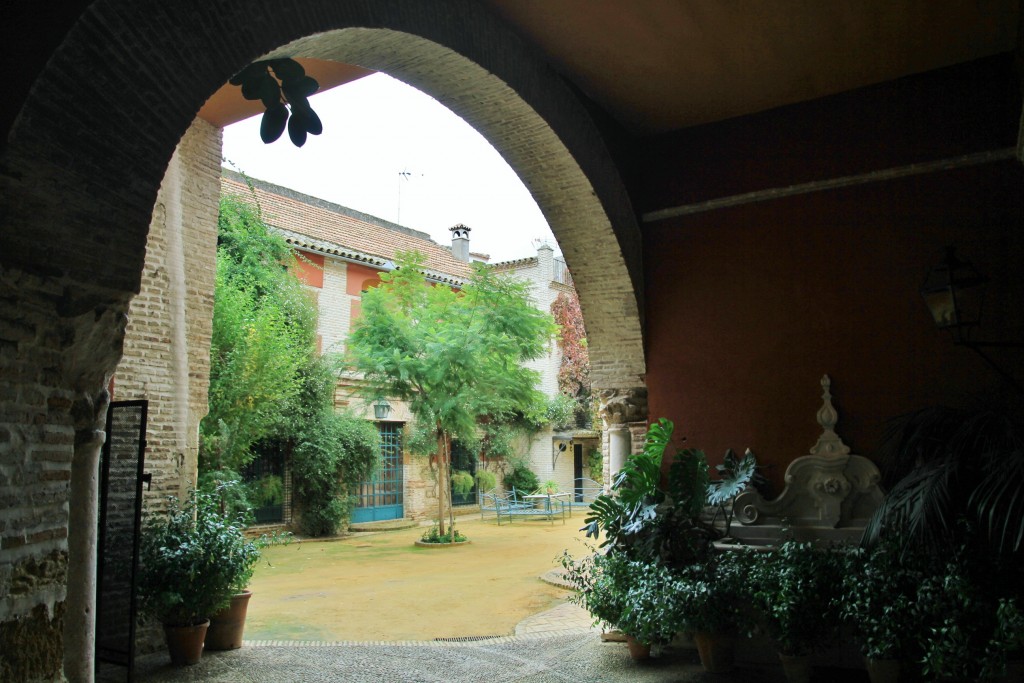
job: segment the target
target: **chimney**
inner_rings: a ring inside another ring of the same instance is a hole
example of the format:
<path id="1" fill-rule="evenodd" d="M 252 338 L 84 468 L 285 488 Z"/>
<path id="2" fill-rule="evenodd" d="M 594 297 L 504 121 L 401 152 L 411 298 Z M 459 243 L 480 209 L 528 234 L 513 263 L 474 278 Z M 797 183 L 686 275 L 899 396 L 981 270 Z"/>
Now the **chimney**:
<path id="1" fill-rule="evenodd" d="M 451 248 L 453 256 L 458 260 L 465 262 L 469 262 L 469 236 L 470 228 L 462 224 L 458 224 L 449 228 L 452 233 L 452 244 Z"/>

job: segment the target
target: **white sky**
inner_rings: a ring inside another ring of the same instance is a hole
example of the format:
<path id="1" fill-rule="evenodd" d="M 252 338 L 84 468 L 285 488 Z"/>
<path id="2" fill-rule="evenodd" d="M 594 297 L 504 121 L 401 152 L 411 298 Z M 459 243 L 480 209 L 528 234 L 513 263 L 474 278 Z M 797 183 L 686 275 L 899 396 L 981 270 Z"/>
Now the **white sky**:
<path id="1" fill-rule="evenodd" d="M 276 141 L 266 146 L 259 137 L 260 115 L 234 124 L 224 129 L 224 157 L 235 165 L 225 165 L 255 177 L 428 233 L 439 244 L 450 245 L 449 227 L 461 222 L 470 227 L 470 251 L 490 254 L 492 262 L 534 256 L 536 238 L 558 247 L 540 210 L 516 174 L 487 141 L 468 124 L 430 96 L 384 74 L 374 74 L 311 97 L 310 103 L 323 122 L 323 134 L 309 137 L 303 148 L 294 147 L 286 132 Z"/>

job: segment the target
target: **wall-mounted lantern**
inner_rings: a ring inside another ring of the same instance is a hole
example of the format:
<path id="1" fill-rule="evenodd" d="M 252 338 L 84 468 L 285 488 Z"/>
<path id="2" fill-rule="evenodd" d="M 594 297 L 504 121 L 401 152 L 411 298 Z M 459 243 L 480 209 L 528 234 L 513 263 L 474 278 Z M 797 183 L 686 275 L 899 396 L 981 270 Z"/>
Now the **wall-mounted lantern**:
<path id="1" fill-rule="evenodd" d="M 936 326 L 940 329 L 950 330 L 955 344 L 965 346 L 973 350 L 1012 387 L 1019 392 L 1024 393 L 1020 384 L 983 351 L 981 347 L 1024 348 L 1024 343 L 1016 341 L 981 341 L 972 338 L 972 329 L 980 326 L 985 288 L 989 280 L 968 261 L 959 259 L 953 246 L 947 246 L 943 260 L 937 265 L 930 269 L 920 292 Z"/>
<path id="2" fill-rule="evenodd" d="M 955 247 L 949 245 L 941 262 L 930 269 L 920 292 L 936 326 L 941 329 L 951 330 L 955 342 L 962 344 L 968 342 L 972 329 L 980 324 L 985 286 L 989 279 L 983 275 L 968 261 L 960 260 L 955 253 Z"/>
<path id="3" fill-rule="evenodd" d="M 378 420 L 386 420 L 390 414 L 391 410 L 391 406 L 388 401 L 383 398 L 378 398 L 373 404 L 375 418 Z"/>

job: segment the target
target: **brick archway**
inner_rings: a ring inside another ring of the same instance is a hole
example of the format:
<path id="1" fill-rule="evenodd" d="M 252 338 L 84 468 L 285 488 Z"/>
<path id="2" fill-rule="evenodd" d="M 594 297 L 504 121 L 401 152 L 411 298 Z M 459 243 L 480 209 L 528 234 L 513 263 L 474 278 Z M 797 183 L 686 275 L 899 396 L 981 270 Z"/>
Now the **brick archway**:
<path id="1" fill-rule="evenodd" d="M 604 142 L 579 99 L 546 63 L 474 0 L 301 0 L 234 0 L 170 3 L 154 0 L 98 0 L 87 7 L 38 77 L 0 156 L 0 294 L 17 302 L 16 309 L 0 309 L 0 323 L 16 323 L 29 340 L 18 355 L 24 371 L 12 383 L 43 396 L 40 410 L 0 416 L 0 424 L 26 460 L 12 463 L 19 473 L 30 472 L 29 452 L 44 449 L 70 461 L 70 493 L 56 494 L 54 528 L 27 535 L 15 555 L 0 556 L 0 566 L 36 566 L 44 556 L 52 572 L 15 603 L 0 603 L 0 623 L 30 622 L 34 639 L 50 652 L 90 657 L 92 636 L 74 626 L 88 615 L 94 578 L 89 568 L 95 524 L 81 514 L 68 531 L 67 507 L 95 500 L 95 458 L 102 435 L 96 424 L 105 409 L 104 385 L 119 358 L 129 300 L 138 291 L 153 204 L 175 148 L 205 100 L 239 67 L 273 51 L 349 62 L 387 72 L 429 93 L 475 126 L 518 172 L 544 212 L 572 270 L 588 325 L 594 381 L 598 389 L 630 389 L 643 384 L 640 237 L 630 202 Z M 41 678 L 60 663 L 46 657 L 22 662 Z M 36 517 L 34 506 L 14 507 L 11 525 Z M 67 642 L 59 633 L 66 599 L 68 615 Z"/>
<path id="2" fill-rule="evenodd" d="M 426 3 L 404 0 L 295 2 L 255 2 L 231 1 L 167 6 L 163 3 L 98 0 L 88 8 L 44 70 L 12 133 L 8 165 L 0 181 L 33 200 L 14 205 L 17 223 L 33 228 L 4 239 L 9 259 L 29 265 L 43 262 L 87 288 L 103 289 L 83 302 L 86 309 L 95 298 L 111 297 L 121 306 L 124 292 L 136 292 L 153 201 L 173 149 L 206 98 L 237 68 L 270 52 L 339 60 L 384 71 L 429 93 L 477 128 L 503 155 L 531 191 L 548 220 L 573 273 L 591 336 L 593 375 L 598 388 L 631 388 L 643 383 L 641 243 L 634 213 L 604 142 L 582 104 L 550 67 L 476 2 L 465 0 Z M 63 194 L 59 207 L 49 200 L 56 187 Z M 56 245 L 41 253 L 39 245 L 46 236 Z M 33 209 L 49 204 L 45 217 Z"/>

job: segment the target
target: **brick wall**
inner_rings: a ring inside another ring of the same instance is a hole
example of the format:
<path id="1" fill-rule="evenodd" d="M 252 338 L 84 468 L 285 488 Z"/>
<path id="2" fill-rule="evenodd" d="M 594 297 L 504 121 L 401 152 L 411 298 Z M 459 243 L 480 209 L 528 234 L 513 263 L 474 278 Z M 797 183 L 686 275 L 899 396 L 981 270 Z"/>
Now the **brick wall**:
<path id="1" fill-rule="evenodd" d="M 159 192 L 150 228 L 140 293 L 131 303 L 122 359 L 115 374 L 113 400 L 149 399 L 147 436 L 146 471 L 153 474 L 152 490 L 147 496 L 149 506 L 159 509 L 165 495 L 181 495 L 186 487 L 196 482 L 199 422 L 206 413 L 216 261 L 216 231 L 220 183 L 221 131 L 198 118 L 182 139 L 172 159 Z"/>

